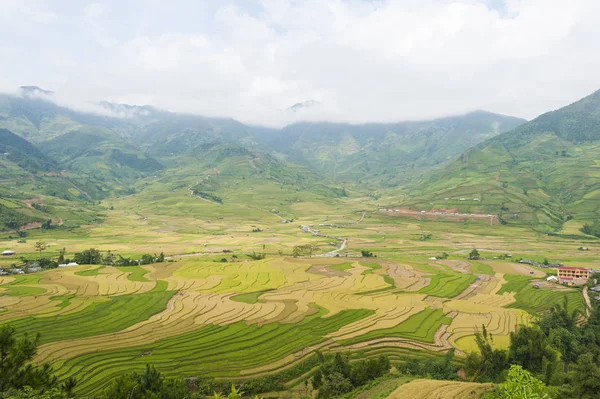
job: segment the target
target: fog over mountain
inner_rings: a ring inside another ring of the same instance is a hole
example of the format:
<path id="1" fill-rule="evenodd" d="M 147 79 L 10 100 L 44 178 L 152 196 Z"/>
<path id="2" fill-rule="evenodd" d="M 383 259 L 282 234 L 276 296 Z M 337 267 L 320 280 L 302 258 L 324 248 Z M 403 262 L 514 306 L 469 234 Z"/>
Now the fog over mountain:
<path id="1" fill-rule="evenodd" d="M 390 122 L 441 117 L 482 109 L 528 119 L 582 97 L 600 87 L 600 78 L 595 72 L 600 66 L 600 56 L 594 43 L 600 29 L 595 20 L 600 11 L 600 4 L 594 0 L 557 1 L 537 0 L 509 1 L 498 0 L 352 1 L 203 1 L 145 2 L 48 2 L 32 0 L 24 7 L 17 1 L 0 2 L 0 55 L 4 63 L 0 81 L 1 91 L 32 84 L 54 92 L 60 102 L 83 108 L 104 100 L 116 103 L 148 105 L 173 111 L 234 118 L 245 123 L 281 126 L 301 120 L 347 122 Z M 309 99 L 322 103 L 301 113 L 283 113 L 279 111 Z"/>

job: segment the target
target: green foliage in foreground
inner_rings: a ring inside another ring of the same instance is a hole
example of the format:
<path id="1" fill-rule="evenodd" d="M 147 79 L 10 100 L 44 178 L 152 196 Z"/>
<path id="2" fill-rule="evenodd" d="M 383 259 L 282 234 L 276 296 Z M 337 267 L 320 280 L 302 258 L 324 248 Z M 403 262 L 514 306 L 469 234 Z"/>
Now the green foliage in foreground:
<path id="1" fill-rule="evenodd" d="M 458 379 L 457 371 L 459 370 L 459 366 L 454 362 L 455 354 L 455 349 L 451 349 L 445 354 L 443 359 L 429 358 L 424 359 L 420 358 L 409 358 L 396 366 L 397 370 L 405 375 L 426 377 L 435 379 L 452 380 Z"/>
<path id="2" fill-rule="evenodd" d="M 403 322 L 392 328 L 380 329 L 369 332 L 360 336 L 341 341 L 341 345 L 351 345 L 356 343 L 368 341 L 379 338 L 398 337 L 407 338 L 425 342 L 433 342 L 435 333 L 441 324 L 450 324 L 451 319 L 445 316 L 444 312 L 440 309 L 428 308 L 412 316 Z"/>
<path id="3" fill-rule="evenodd" d="M 50 366 L 46 364 L 39 366 L 33 365 L 29 363 L 35 356 L 39 342 L 39 333 L 31 337 L 27 335 L 17 339 L 14 327 L 9 325 L 5 325 L 0 328 L 0 392 L 5 392 L 13 390 L 20 390 L 26 387 L 29 387 L 28 391 L 32 393 L 36 391 L 52 388 L 57 386 L 58 382 L 55 376 L 52 375 L 52 370 Z"/>
<path id="4" fill-rule="evenodd" d="M 548 310 L 557 304 L 563 303 L 565 296 L 568 301 L 568 306 L 570 311 L 577 309 L 581 311 L 584 309 L 585 305 L 584 299 L 578 289 L 574 289 L 559 292 L 545 289 L 535 289 L 531 283 L 531 279 L 527 276 L 505 275 L 506 282 L 497 294 L 501 295 L 505 292 L 516 292 L 515 297 L 516 301 L 508 306 L 510 308 L 516 308 L 524 310 L 534 315 Z"/>
<path id="5" fill-rule="evenodd" d="M 42 332 L 40 342 L 44 343 L 85 337 L 119 331 L 137 323 L 146 320 L 153 315 L 163 310 L 175 292 L 166 290 L 166 282 L 158 281 L 157 285 L 153 290 L 146 293 L 113 297 L 105 302 L 96 302 L 89 305 L 84 309 L 76 313 L 49 317 L 27 317 L 10 321 L 11 325 L 15 327 L 19 333 L 29 333 Z"/>
<path id="6" fill-rule="evenodd" d="M 239 370 L 263 366 L 281 359 L 290 354 L 321 342 L 326 339 L 326 335 L 344 326 L 373 314 L 372 310 L 347 310 L 323 319 L 319 314 L 307 317 L 301 322 L 294 324 L 271 323 L 260 326 L 240 322 L 225 326 L 209 325 L 190 332 L 162 339 L 149 346 L 131 347 L 110 351 L 86 354 L 66 361 L 57 372 L 58 377 L 64 378 L 74 375 L 86 375 L 86 380 L 81 382 L 78 390 L 83 394 L 95 392 L 105 387 L 111 379 L 121 375 L 126 371 L 140 370 L 147 364 L 153 365 L 171 377 L 186 377 L 193 375 L 228 377 L 239 376 Z M 150 350 L 152 354 L 148 356 L 142 356 Z"/>
<path id="7" fill-rule="evenodd" d="M 549 398 L 548 389 L 544 383 L 533 376 L 533 374 L 525 370 L 520 365 L 512 365 L 509 370 L 506 381 L 495 391 L 487 395 L 486 398 L 493 399 L 504 399 L 508 398 L 515 399 L 538 399 Z"/>
<path id="8" fill-rule="evenodd" d="M 348 358 L 342 354 L 337 352 L 333 361 L 327 362 L 320 356 L 323 360 L 321 366 L 315 373 L 311 381 L 313 388 L 318 389 L 317 399 L 322 399 L 337 398 L 344 394 L 349 392 L 356 388 L 364 385 L 388 373 L 390 369 L 390 361 L 384 354 L 375 359 L 368 359 L 353 363 L 349 363 Z"/>
<path id="9" fill-rule="evenodd" d="M 581 314 L 576 310 L 569 312 L 566 298 L 564 303 L 556 305 L 533 326 L 520 325 L 518 331 L 510 333 L 510 346 L 508 351 L 492 347 L 493 337 L 484 329 L 476 334 L 476 342 L 480 352 L 468 354 L 465 364 L 465 369 L 472 380 L 483 382 L 506 382 L 490 397 L 499 398 L 542 398 L 546 393 L 557 398 L 597 398 L 600 391 L 600 304 L 595 304 L 590 316 L 584 323 L 579 322 Z"/>

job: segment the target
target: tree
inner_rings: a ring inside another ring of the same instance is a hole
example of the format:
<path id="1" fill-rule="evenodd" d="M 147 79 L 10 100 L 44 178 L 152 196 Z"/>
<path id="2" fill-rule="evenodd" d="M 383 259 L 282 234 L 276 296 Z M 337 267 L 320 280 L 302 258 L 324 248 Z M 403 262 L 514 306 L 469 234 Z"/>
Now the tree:
<path id="1" fill-rule="evenodd" d="M 323 382 L 323 377 L 322 373 L 320 369 L 318 369 L 313 376 L 312 381 L 312 385 L 313 389 L 318 389 L 322 386 Z"/>
<path id="2" fill-rule="evenodd" d="M 75 254 L 74 259 L 78 264 L 101 264 L 102 260 L 101 253 L 97 249 L 91 248 Z"/>
<path id="3" fill-rule="evenodd" d="M 65 261 L 65 256 L 66 250 L 65 248 L 61 248 L 63 249 L 59 250 L 59 255 L 58 260 L 57 260 L 59 264 L 64 263 Z"/>
<path id="4" fill-rule="evenodd" d="M 1 398 L 6 399 L 65 399 L 65 393 L 57 388 L 37 390 L 31 387 L 27 386 L 19 390 L 11 389 L 6 392 L 1 393 Z"/>
<path id="5" fill-rule="evenodd" d="M 547 388 L 544 383 L 536 378 L 530 373 L 518 365 L 512 365 L 509 370 L 507 379 L 501 386 L 497 395 L 499 398 L 526 399 L 548 398 Z"/>
<path id="6" fill-rule="evenodd" d="M 251 254 L 248 254 L 249 257 L 254 260 L 261 260 L 265 258 L 266 256 L 266 254 L 262 253 L 257 253 L 253 251 Z"/>
<path id="7" fill-rule="evenodd" d="M 160 373 L 152 366 L 147 364 L 143 374 L 139 374 L 134 372 L 120 376 L 114 380 L 104 392 L 104 397 L 112 399 L 141 399 L 166 397 L 162 395 L 164 380 Z"/>
<path id="8" fill-rule="evenodd" d="M 315 252 L 318 248 L 318 247 L 312 244 L 306 244 L 304 245 L 300 245 L 293 248 L 292 254 L 294 257 L 303 256 L 307 256 L 312 257 L 314 250 Z"/>
<path id="9" fill-rule="evenodd" d="M 0 327 L 0 393 L 9 389 L 21 389 L 28 386 L 34 389 L 48 389 L 56 386 L 57 382 L 56 378 L 52 373 L 52 368 L 46 364 L 39 366 L 30 363 L 36 354 L 40 335 L 38 334 L 32 339 L 26 334 L 18 340 L 15 336 L 15 329 L 10 325 L 7 324 Z"/>
<path id="10" fill-rule="evenodd" d="M 521 325 L 516 332 L 510 332 L 509 363 L 516 364 L 522 366 L 523 368 L 532 372 L 542 372 L 545 364 L 549 361 L 554 361 L 553 352 L 547 349 L 547 337 L 537 325 L 532 327 Z"/>
<path id="11" fill-rule="evenodd" d="M 73 396 L 73 391 L 75 387 L 77 384 L 77 380 L 73 377 L 68 377 L 61 385 L 61 389 L 65 394 L 68 398 Z"/>
<path id="12" fill-rule="evenodd" d="M 104 265 L 113 265 L 115 257 L 113 253 L 109 250 L 105 255 L 101 257 L 101 263 Z"/>
<path id="13" fill-rule="evenodd" d="M 592 224 L 588 224 L 588 223 L 584 224 L 581 230 L 582 232 L 586 234 L 591 235 L 598 237 L 600 237 L 600 221 L 596 220 Z"/>
<path id="14" fill-rule="evenodd" d="M 465 366 L 468 373 L 474 381 L 487 382 L 500 382 L 502 373 L 508 366 L 507 356 L 506 351 L 492 348 L 493 339 L 492 335 L 487 333 L 485 326 L 482 326 L 482 332 L 477 331 L 475 335 L 475 341 L 480 353 L 469 353 L 466 359 Z"/>
<path id="15" fill-rule="evenodd" d="M 163 252 L 161 252 L 156 258 L 156 263 L 161 263 L 165 261 L 165 256 Z"/>
<path id="16" fill-rule="evenodd" d="M 231 391 L 228 397 L 228 399 L 239 399 L 242 397 L 243 393 L 243 392 L 236 389 L 235 385 L 232 384 L 231 389 Z"/>
<path id="17" fill-rule="evenodd" d="M 575 309 L 569 312 L 568 298 L 565 294 L 562 304 L 558 303 L 551 308 L 549 314 L 540 320 L 538 324 L 542 330 L 547 335 L 549 335 L 551 329 L 558 328 L 564 328 L 570 331 L 575 331 L 577 326 L 577 321 L 580 314 L 579 310 Z"/>
<path id="18" fill-rule="evenodd" d="M 352 390 L 353 386 L 350 380 L 342 374 L 338 372 L 334 372 L 328 376 L 325 381 L 318 393 L 317 398 L 334 398 L 339 396 Z"/>
<path id="19" fill-rule="evenodd" d="M 152 255 L 148 254 L 143 254 L 140 260 L 140 264 L 145 265 L 154 263 L 154 258 Z"/>
<path id="20" fill-rule="evenodd" d="M 36 242 L 34 246 L 37 252 L 38 251 L 40 253 L 39 258 L 41 258 L 42 251 L 46 250 L 47 249 L 47 245 L 44 241 L 40 240 Z"/>
<path id="21" fill-rule="evenodd" d="M 588 353 L 582 355 L 578 358 L 576 366 L 572 374 L 572 379 L 575 390 L 580 398 L 597 398 L 600 391 L 600 367 L 594 362 L 593 355 Z"/>
<path id="22" fill-rule="evenodd" d="M 575 334 L 567 329 L 562 327 L 550 329 L 548 340 L 550 346 L 560 352 L 563 363 L 563 370 L 568 370 L 568 364 L 576 362 L 578 357 L 582 350 Z"/>
<path id="23" fill-rule="evenodd" d="M 477 249 L 473 249 L 470 253 L 469 255 L 469 259 L 472 260 L 478 260 L 480 259 L 480 255 Z"/>
<path id="24" fill-rule="evenodd" d="M 41 226 L 42 229 L 51 229 L 52 225 L 51 227 L 52 222 L 51 219 L 47 219 L 49 220 L 44 221 Z"/>

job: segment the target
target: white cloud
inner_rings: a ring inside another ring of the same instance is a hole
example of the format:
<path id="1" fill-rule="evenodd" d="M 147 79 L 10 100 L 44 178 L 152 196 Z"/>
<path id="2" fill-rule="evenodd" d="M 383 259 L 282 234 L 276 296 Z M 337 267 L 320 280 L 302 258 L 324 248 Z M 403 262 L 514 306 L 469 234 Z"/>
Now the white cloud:
<path id="1" fill-rule="evenodd" d="M 230 116 L 246 122 L 281 125 L 297 118 L 360 122 L 426 118 L 482 109 L 530 118 L 573 101 L 600 88 L 600 55 L 596 50 L 596 38 L 600 37 L 600 3 L 596 0 L 490 0 L 320 1 L 269 0 L 207 1 L 199 5 L 193 0 L 164 3 L 149 0 L 142 8 L 140 2 L 118 1 L 91 3 L 82 7 L 30 6 L 25 12 L 14 6 L 0 6 L 2 21 L 10 19 L 15 34 L 4 28 L 0 44 L 0 54 L 8 56 L 5 70 L 0 79 L 0 88 L 34 83 L 54 91 L 71 101 L 98 100 L 145 103 L 172 110 L 219 116 Z M 318 100 L 323 106 L 292 115 L 279 111 L 304 100 Z M 39 34 L 39 42 L 22 39 L 24 31 Z M 36 15 L 39 25 L 31 24 L 31 15 Z"/>

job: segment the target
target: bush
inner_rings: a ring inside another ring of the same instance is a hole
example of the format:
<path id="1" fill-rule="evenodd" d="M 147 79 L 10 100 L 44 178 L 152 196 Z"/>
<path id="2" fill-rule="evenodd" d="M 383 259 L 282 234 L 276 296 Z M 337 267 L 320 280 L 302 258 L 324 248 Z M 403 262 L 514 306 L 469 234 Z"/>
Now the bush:
<path id="1" fill-rule="evenodd" d="M 253 251 L 252 254 L 248 254 L 249 257 L 254 260 L 261 260 L 265 258 L 266 256 L 266 254 L 264 253 L 257 253 Z"/>

